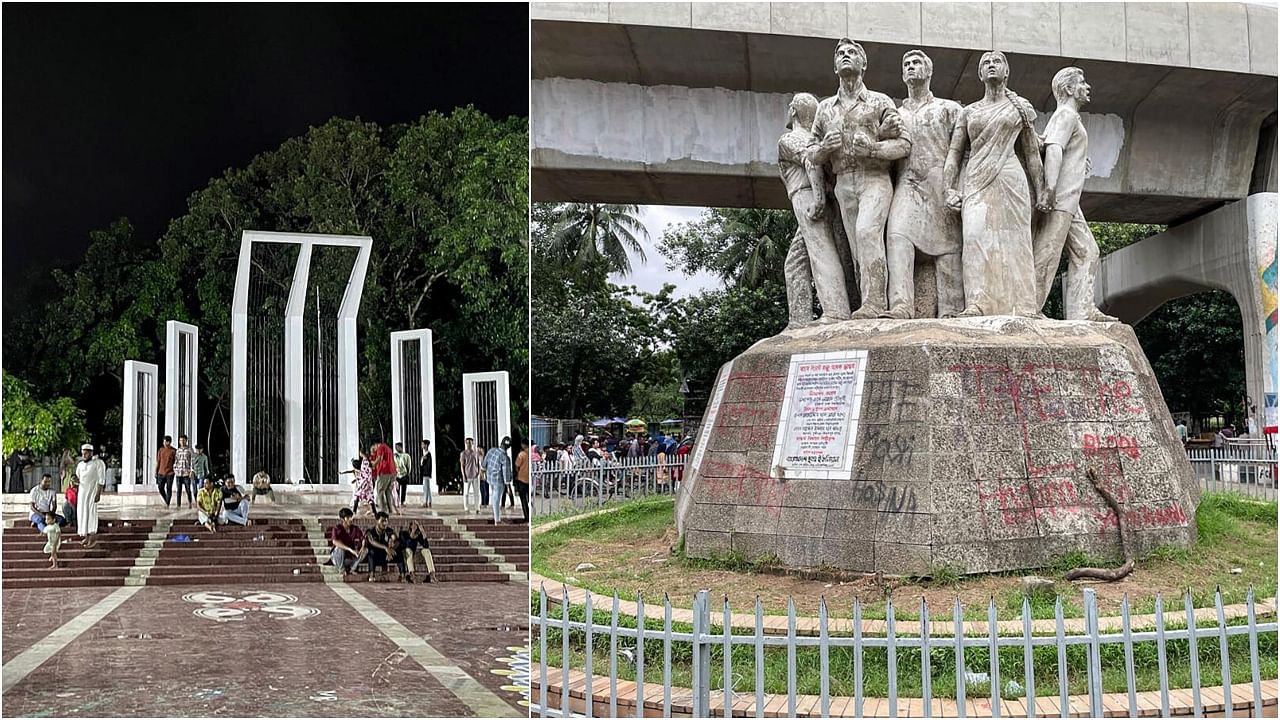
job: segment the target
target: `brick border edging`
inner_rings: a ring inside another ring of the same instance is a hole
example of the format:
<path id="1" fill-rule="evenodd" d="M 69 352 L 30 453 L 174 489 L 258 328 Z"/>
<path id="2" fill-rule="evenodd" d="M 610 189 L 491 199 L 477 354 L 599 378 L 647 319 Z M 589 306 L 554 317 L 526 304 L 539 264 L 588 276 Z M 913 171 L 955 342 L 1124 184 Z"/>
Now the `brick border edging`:
<path id="1" fill-rule="evenodd" d="M 852 697 L 831 695 L 829 699 L 830 717 L 889 717 L 887 698 L 864 696 L 863 715 L 856 715 Z M 629 680 L 617 680 L 617 717 L 634 716 L 636 708 L 636 682 Z M 610 716 L 609 678 L 595 675 L 592 696 L 593 715 L 604 718 Z M 570 710 L 580 713 L 586 706 L 586 675 L 582 670 L 571 669 L 569 686 Z M 1103 717 L 1127 717 L 1129 713 L 1127 692 L 1102 693 Z M 692 689 L 671 686 L 671 717 L 692 717 Z M 1136 692 L 1136 709 L 1139 717 L 1161 717 L 1160 691 Z M 662 716 L 664 687 L 659 683 L 645 683 L 644 716 Z M 1201 687 L 1202 714 L 1220 713 L 1225 709 L 1224 687 Z M 558 708 L 562 692 L 563 668 L 545 665 L 548 680 L 547 689 L 548 708 Z M 1195 708 L 1190 690 L 1169 690 L 1169 715 L 1191 715 Z M 1253 710 L 1252 688 L 1250 684 L 1233 685 L 1231 710 L 1248 713 Z M 820 696 L 796 694 L 796 717 L 821 717 Z M 735 693 L 730 714 L 735 717 L 755 717 L 755 695 Z M 786 695 L 765 694 L 765 717 L 788 717 Z M 924 707 L 923 698 L 899 697 L 897 717 L 921 717 Z M 1035 712 L 1038 717 L 1060 717 L 1059 696 L 1036 697 Z M 1092 717 L 1089 695 L 1068 695 L 1069 717 Z M 930 703 L 933 717 L 958 717 L 957 704 L 953 699 L 933 698 Z M 991 717 L 991 699 L 966 699 L 965 708 L 967 717 Z M 1001 717 L 1027 717 L 1025 699 L 1006 700 L 1001 699 Z M 535 703 L 541 700 L 542 663 L 532 663 L 530 670 L 530 700 Z M 1277 703 L 1277 679 L 1260 681 L 1262 707 L 1275 707 Z M 712 691 L 710 717 L 723 717 L 723 691 Z M 603 693 L 594 690 L 602 684 Z"/>
<path id="2" fill-rule="evenodd" d="M 531 566 L 529 572 L 529 583 L 531 591 L 540 586 L 548 586 L 547 595 L 550 602 L 559 603 L 563 595 L 553 592 L 555 587 L 567 588 L 569 603 L 583 605 L 587 594 L 591 595 L 593 608 L 610 608 L 613 598 L 575 585 L 543 577 Z M 560 526 L 598 515 L 616 512 L 621 505 L 559 519 L 531 529 L 532 537 Z M 765 614 L 763 619 L 764 635 L 786 635 L 789 621 L 785 615 Z M 820 632 L 818 617 L 796 616 L 796 634 L 815 636 Z M 730 626 L 735 629 L 755 632 L 755 614 L 731 613 Z M 954 621 L 930 619 L 928 627 L 930 636 L 954 636 Z M 1021 635 L 1023 631 L 1022 619 L 997 621 L 997 632 L 1002 635 Z M 899 635 L 920 635 L 920 622 L 916 620 L 895 620 L 895 633 Z M 852 632 L 852 619 L 829 615 L 828 632 Z M 887 633 L 886 621 L 863 619 L 861 632 L 872 635 L 883 635 Z M 1156 614 L 1130 615 L 1131 629 L 1155 628 Z M 1255 600 L 1255 611 L 1258 616 L 1276 614 L 1277 597 Z M 1224 606 L 1224 620 L 1230 620 L 1248 617 L 1247 604 L 1240 603 Z M 1123 619 L 1119 616 L 1098 617 L 1100 631 L 1118 631 L 1123 629 Z M 965 635 L 989 633 L 988 625 L 985 620 L 962 622 Z M 1056 620 L 1032 620 L 1032 633 L 1051 634 L 1056 632 Z M 672 621 L 693 624 L 692 609 L 672 606 Z M 664 620 L 663 605 L 646 603 L 645 618 L 652 620 Z M 1084 618 L 1064 618 L 1064 632 L 1084 632 Z M 1217 620 L 1216 608 L 1195 608 L 1196 622 Z M 1186 622 L 1185 610 L 1165 610 L 1165 623 Z M 619 612 L 634 617 L 638 608 L 634 601 L 619 599 Z"/>

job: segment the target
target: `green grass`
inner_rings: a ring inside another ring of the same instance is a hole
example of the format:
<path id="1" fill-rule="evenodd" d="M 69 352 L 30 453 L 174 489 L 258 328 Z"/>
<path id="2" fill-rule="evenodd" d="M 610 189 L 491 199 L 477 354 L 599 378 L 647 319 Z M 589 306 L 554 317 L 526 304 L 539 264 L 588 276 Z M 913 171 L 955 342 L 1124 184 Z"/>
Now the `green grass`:
<path id="1" fill-rule="evenodd" d="M 1226 492 L 1203 493 L 1196 517 L 1198 540 L 1193 548 L 1161 547 L 1139 563 L 1140 570 L 1159 562 L 1161 570 L 1185 577 L 1196 607 L 1213 606 L 1217 589 L 1221 589 L 1224 604 L 1244 602 L 1251 585 L 1258 599 L 1276 595 L 1276 548 L 1277 502 L 1259 502 Z M 667 531 L 674 522 L 674 501 L 669 496 L 624 502 L 615 512 L 582 518 L 533 537 L 532 568 L 550 579 L 565 580 L 566 572 L 558 572 L 551 559 L 574 539 L 606 543 L 625 543 L 635 540 L 651 540 Z M 681 541 L 672 559 L 691 571 L 714 570 L 745 574 L 784 573 L 776 557 L 750 561 L 738 553 L 705 560 L 687 557 Z M 649 579 L 643 569 L 626 578 L 625 587 L 607 578 L 575 578 L 575 584 L 603 595 L 617 593 L 628 598 Z M 1061 557 L 1050 567 L 1039 569 L 1039 574 L 1058 579 L 1068 569 L 1084 566 L 1106 567 L 1115 564 L 1115 560 L 1074 552 Z M 986 577 L 969 578 L 945 567 L 932 569 L 930 578 L 921 582 L 923 586 L 961 589 Z M 1000 619 L 1020 618 L 1024 593 L 1014 586 L 993 597 Z M 1082 617 L 1083 609 L 1076 589 L 1060 579 L 1055 589 L 1062 598 L 1065 617 Z M 1054 618 L 1054 594 L 1032 596 L 1029 608 L 1034 619 Z M 898 600 L 894 615 L 901 620 L 919 619 L 919 602 Z M 1135 615 L 1154 612 L 1155 596 L 1135 596 L 1130 609 Z M 986 602 L 965 604 L 962 617 L 967 620 L 984 620 L 987 616 Z M 868 619 L 884 619 L 884 602 L 863 603 L 863 615 Z M 1165 594 L 1165 609 L 1182 608 L 1181 595 Z M 952 607 L 930 606 L 931 617 L 951 618 Z M 850 608 L 832 606 L 832 613 L 848 616 Z M 997 573 L 997 576 L 1017 577 L 1025 572 Z M 1238 575 L 1229 573 L 1233 566 L 1244 570 Z M 766 611 L 777 612 L 786 608 L 766 607 Z"/>

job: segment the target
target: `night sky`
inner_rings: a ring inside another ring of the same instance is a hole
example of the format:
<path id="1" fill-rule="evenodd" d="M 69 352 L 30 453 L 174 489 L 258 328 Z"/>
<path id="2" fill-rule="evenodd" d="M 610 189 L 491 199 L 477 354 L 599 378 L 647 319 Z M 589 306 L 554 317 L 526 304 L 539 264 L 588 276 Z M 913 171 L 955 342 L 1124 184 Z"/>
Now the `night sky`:
<path id="1" fill-rule="evenodd" d="M 528 114 L 528 21 L 526 4 L 453 6 L 440 4 L 352 5 L 119 5 L 111 6 L 5 4 L 3 10 L 3 266 L 5 314 L 24 306 L 29 293 L 43 293 L 49 268 L 74 265 L 88 245 L 88 233 L 126 215 L 141 239 L 154 243 L 172 218 L 184 214 L 186 198 L 218 175 L 335 116 L 373 121 L 385 126 L 470 104 L 495 117 Z"/>

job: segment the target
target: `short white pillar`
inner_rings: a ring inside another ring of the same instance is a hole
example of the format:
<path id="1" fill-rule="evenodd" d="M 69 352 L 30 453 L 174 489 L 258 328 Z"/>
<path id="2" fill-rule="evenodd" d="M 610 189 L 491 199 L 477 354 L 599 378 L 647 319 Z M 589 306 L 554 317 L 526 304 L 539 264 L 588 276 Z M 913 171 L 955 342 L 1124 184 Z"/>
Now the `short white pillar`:
<path id="1" fill-rule="evenodd" d="M 158 365 L 131 360 L 124 363 L 123 413 L 121 475 L 118 492 L 135 492 L 150 484 L 151 448 L 158 446 Z"/>

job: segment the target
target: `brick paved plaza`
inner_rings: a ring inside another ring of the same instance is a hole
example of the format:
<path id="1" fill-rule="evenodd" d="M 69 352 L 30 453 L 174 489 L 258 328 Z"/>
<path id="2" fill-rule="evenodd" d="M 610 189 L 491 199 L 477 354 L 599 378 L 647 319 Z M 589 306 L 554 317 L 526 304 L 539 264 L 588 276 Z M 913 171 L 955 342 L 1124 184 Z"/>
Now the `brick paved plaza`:
<path id="1" fill-rule="evenodd" d="M 263 716 L 294 717 L 525 716 L 524 697 L 511 676 L 527 667 L 527 547 L 526 525 L 488 526 L 451 511 L 415 513 L 428 527 L 441 583 L 367 582 L 363 572 L 346 581 L 321 564 L 325 530 L 335 522 L 337 508 L 287 506 L 256 514 L 252 525 L 213 534 L 194 528 L 186 515 L 152 508 L 125 508 L 103 517 L 99 549 L 84 551 L 70 534 L 60 553 L 65 569 L 51 571 L 37 554 L 44 539 L 19 517 L 7 515 L 3 540 L 3 715 L 8 716 Z M 192 542 L 174 541 L 185 533 Z"/>

